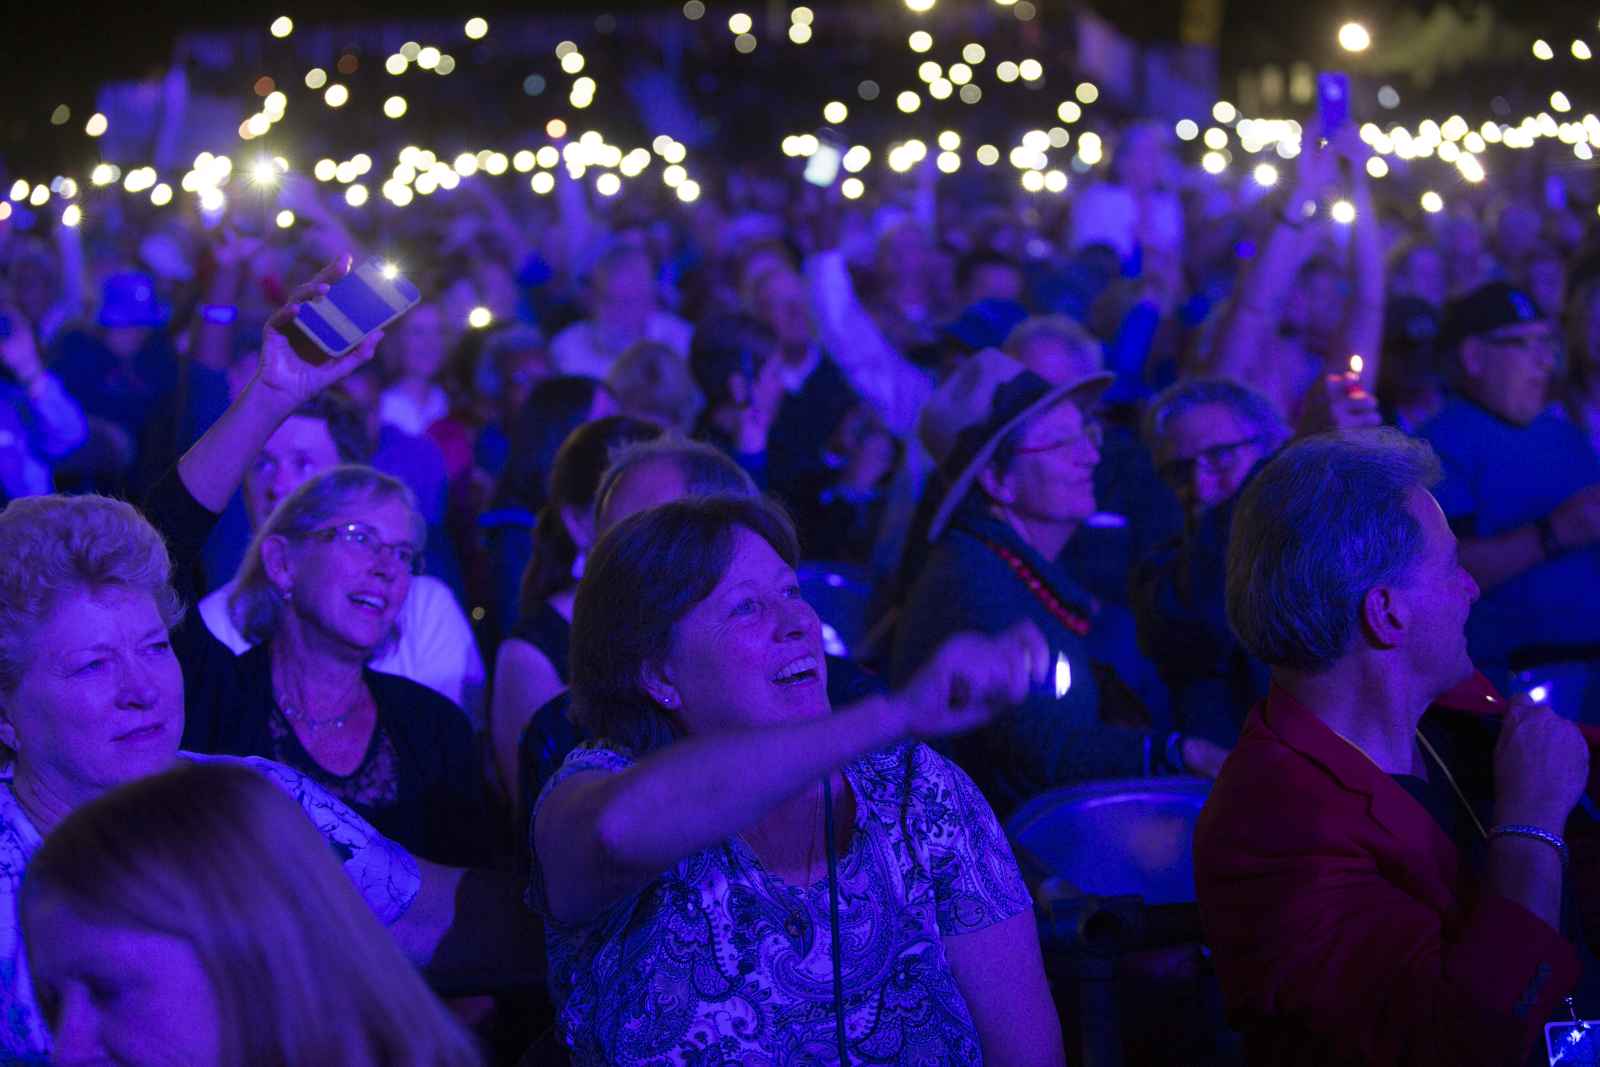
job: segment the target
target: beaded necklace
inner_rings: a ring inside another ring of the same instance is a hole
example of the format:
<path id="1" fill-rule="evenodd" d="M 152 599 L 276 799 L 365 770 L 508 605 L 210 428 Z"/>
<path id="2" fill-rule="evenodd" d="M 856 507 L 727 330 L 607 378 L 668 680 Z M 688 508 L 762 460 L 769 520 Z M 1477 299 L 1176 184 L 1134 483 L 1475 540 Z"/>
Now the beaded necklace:
<path id="1" fill-rule="evenodd" d="M 1024 560 L 1002 545 L 985 537 L 979 536 L 978 541 L 1004 561 L 1054 618 L 1070 631 L 1080 637 L 1087 637 L 1091 627 L 1090 619 L 1070 609 L 1062 603 Z"/>

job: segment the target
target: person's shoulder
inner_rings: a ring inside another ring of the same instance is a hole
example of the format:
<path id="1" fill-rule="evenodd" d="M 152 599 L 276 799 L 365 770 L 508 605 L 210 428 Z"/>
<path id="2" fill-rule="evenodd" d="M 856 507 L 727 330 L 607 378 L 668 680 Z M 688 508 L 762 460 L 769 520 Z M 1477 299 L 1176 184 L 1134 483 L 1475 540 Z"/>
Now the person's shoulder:
<path id="1" fill-rule="evenodd" d="M 192 763 L 240 767 L 251 771 L 276 786 L 307 810 L 321 806 L 330 801 L 335 805 L 340 803 L 307 775 L 285 764 L 259 756 L 242 756 L 200 753 L 186 750 L 178 751 L 177 758 Z"/>
<path id="2" fill-rule="evenodd" d="M 556 333 L 552 338 L 550 343 L 552 350 L 563 349 L 587 344 L 593 329 L 592 325 L 588 319 L 580 319 L 571 323 Z"/>
<path id="3" fill-rule="evenodd" d="M 686 351 L 693 333 L 693 328 L 691 324 L 675 315 L 665 311 L 656 311 L 649 320 L 648 331 L 654 339 L 676 346 L 680 344 Z"/>
<path id="4" fill-rule="evenodd" d="M 1419 429 L 1418 435 L 1433 444 L 1436 449 L 1443 447 L 1469 447 L 1481 441 L 1483 428 L 1497 421 L 1479 406 L 1457 394 L 1446 399 L 1440 410 Z"/>
<path id="5" fill-rule="evenodd" d="M 235 582 L 229 582 L 201 598 L 197 606 L 198 613 L 210 634 L 237 656 L 253 647 L 239 630 L 230 613 L 229 599 L 235 588 Z"/>
<path id="6" fill-rule="evenodd" d="M 465 616 L 453 592 L 445 582 L 434 576 L 424 574 L 413 577 L 407 597 L 401 608 L 402 619 L 435 621 L 441 616 Z"/>
<path id="7" fill-rule="evenodd" d="M 953 526 L 947 528 L 929 549 L 923 575 L 931 573 L 941 582 L 953 581 L 964 584 L 988 585 L 994 575 L 1013 573 L 998 555 L 988 549 L 980 539 L 964 529 Z"/>
<path id="8" fill-rule="evenodd" d="M 424 728 L 421 732 L 436 733 L 439 725 L 465 725 L 458 707 L 447 698 L 428 686 L 409 677 L 367 669 L 367 681 L 379 710 L 389 728 L 398 728 L 405 732 L 416 732 L 413 728 Z"/>
<path id="9" fill-rule="evenodd" d="M 1367 797 L 1346 787 L 1315 758 L 1295 748 L 1264 727 L 1254 712 L 1237 745 L 1231 752 L 1206 801 L 1196 831 L 1196 847 L 1225 847 L 1222 842 L 1248 847 L 1250 843 L 1272 850 L 1275 842 L 1298 842 L 1298 848 L 1312 841 L 1346 833 L 1351 819 L 1367 810 Z"/>
<path id="10" fill-rule="evenodd" d="M 616 774 L 628 769 L 635 762 L 627 752 L 612 747 L 605 741 L 583 740 L 567 753 L 559 768 L 545 781 L 535 802 L 532 814 L 536 815 L 548 797 L 559 785 L 576 776 L 590 774 Z"/>
<path id="11" fill-rule="evenodd" d="M 41 843 L 40 836 L 17 800 L 11 788 L 10 776 L 0 782 L 0 899 L 14 895 L 22 877 L 28 861 Z M 0 907 L 0 914 L 11 915 L 11 909 Z"/>

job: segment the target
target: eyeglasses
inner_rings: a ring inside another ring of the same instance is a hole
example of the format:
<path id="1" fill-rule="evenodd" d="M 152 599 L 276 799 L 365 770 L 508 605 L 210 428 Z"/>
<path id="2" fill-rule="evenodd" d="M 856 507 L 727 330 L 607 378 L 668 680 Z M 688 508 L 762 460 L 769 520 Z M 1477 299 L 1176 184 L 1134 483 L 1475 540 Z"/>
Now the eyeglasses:
<path id="1" fill-rule="evenodd" d="M 1081 435 L 1065 438 L 1044 444 L 1030 447 L 1018 446 L 1013 450 L 1015 454 L 1034 454 L 1048 452 L 1086 443 L 1098 451 L 1103 441 L 1103 429 L 1100 423 L 1094 420 L 1085 420 Z"/>
<path id="2" fill-rule="evenodd" d="M 387 543 L 381 539 L 376 529 L 364 523 L 352 522 L 308 532 L 305 537 L 359 551 L 371 560 L 390 558 L 414 575 L 421 573 L 421 551 L 415 546 L 407 542 Z"/>
<path id="3" fill-rule="evenodd" d="M 1261 445 L 1265 439 L 1261 434 L 1242 439 L 1213 445 L 1198 452 L 1195 456 L 1174 459 L 1160 465 L 1157 473 L 1171 488 L 1180 489 L 1189 485 L 1197 469 L 1204 469 L 1207 473 L 1214 474 L 1235 462 L 1242 450 Z"/>

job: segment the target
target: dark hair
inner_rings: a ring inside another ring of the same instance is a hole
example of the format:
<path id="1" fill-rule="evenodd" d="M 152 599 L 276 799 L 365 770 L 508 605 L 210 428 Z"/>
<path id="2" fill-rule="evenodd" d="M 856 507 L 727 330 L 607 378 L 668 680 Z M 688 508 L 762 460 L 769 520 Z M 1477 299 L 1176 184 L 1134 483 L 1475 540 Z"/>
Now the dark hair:
<path id="1" fill-rule="evenodd" d="M 563 507 L 587 512 L 594 507 L 601 478 L 609 465 L 614 450 L 629 443 L 653 439 L 662 432 L 654 424 L 625 415 L 610 416 L 581 425 L 569 435 L 556 454 L 549 480 L 549 495 L 539 511 L 533 535 L 532 551 L 520 583 L 519 617 L 532 618 L 540 602 L 572 584 L 572 573 L 579 551 L 562 518 Z"/>
<path id="2" fill-rule="evenodd" d="M 336 390 L 327 390 L 311 398 L 293 412 L 294 416 L 317 420 L 325 423 L 341 463 L 346 464 L 365 464 L 369 462 L 374 450 L 373 442 L 368 431 L 366 415 L 344 394 Z"/>
<path id="3" fill-rule="evenodd" d="M 798 564 L 799 550 L 793 525 L 780 506 L 765 498 L 721 496 L 680 500 L 632 515 L 602 536 L 591 552 L 573 607 L 570 671 L 573 717 L 587 734 L 640 756 L 672 742 L 680 731 L 671 718 L 645 693 L 641 676 L 646 664 L 661 661 L 669 651 L 673 629 L 682 618 L 716 589 L 733 556 L 735 531 L 742 527 L 760 536 L 791 566 Z"/>
<path id="4" fill-rule="evenodd" d="M 492 508 L 521 508 L 537 512 L 548 494 L 548 479 L 558 450 L 569 434 L 588 419 L 596 394 L 605 387 L 594 379 L 578 376 L 559 376 L 540 383 L 533 389 L 511 428 L 507 463 L 498 482 Z"/>
<path id="5" fill-rule="evenodd" d="M 731 400 L 728 379 L 737 374 L 754 375 L 777 348 L 777 338 L 767 326 L 751 316 L 736 313 L 713 316 L 695 327 L 689 354 L 690 371 L 705 398 L 708 410 Z"/>

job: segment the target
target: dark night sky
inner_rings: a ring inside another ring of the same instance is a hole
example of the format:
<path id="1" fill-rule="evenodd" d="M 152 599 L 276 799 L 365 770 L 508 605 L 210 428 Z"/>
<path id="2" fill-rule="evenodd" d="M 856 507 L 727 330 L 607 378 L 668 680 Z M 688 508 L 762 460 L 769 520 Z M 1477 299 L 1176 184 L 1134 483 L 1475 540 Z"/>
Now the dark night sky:
<path id="1" fill-rule="evenodd" d="M 94 86 L 104 81 L 138 77 L 165 66 L 175 36 L 192 29 L 264 28 L 278 14 L 289 14 L 301 25 L 342 20 L 369 21 L 417 16 L 433 19 L 481 14 L 493 18 L 499 10 L 519 19 L 546 9 L 554 13 L 676 9 L 679 0 L 577 0 L 520 5 L 430 4 L 404 0 L 386 0 L 381 4 L 327 0 L 315 6 L 271 3 L 253 11 L 227 3 L 166 0 L 109 3 L 99 0 L 83 5 L 45 1 L 11 5 L 2 27 L 7 46 L 0 60 L 0 155 L 48 159 L 52 134 L 47 117 L 55 104 L 67 102 L 76 117 L 67 129 L 81 129 L 79 118 L 92 110 Z M 1384 14 L 1401 7 L 1428 10 L 1427 0 L 1331 0 L 1298 4 L 1281 0 L 1225 0 L 1223 66 L 1306 55 L 1305 42 L 1326 41 L 1330 26 L 1347 17 L 1365 18 L 1378 27 Z M 1553 34 L 1552 40 L 1595 28 L 1596 5 L 1580 0 L 1503 0 L 1495 6 L 1528 30 Z M 1132 35 L 1145 40 L 1175 38 L 1182 0 L 1092 0 L 1090 5 Z M 732 0 L 710 0 L 713 11 L 734 6 Z M 1038 0 L 1044 19 L 1057 0 Z M 811 0 L 821 12 L 841 0 Z M 899 0 L 866 0 L 896 7 Z M 745 6 L 759 11 L 764 3 L 753 0 Z M 946 3 L 976 3 L 984 0 L 942 0 Z M 1280 56 L 1261 54 L 1282 48 Z"/>

